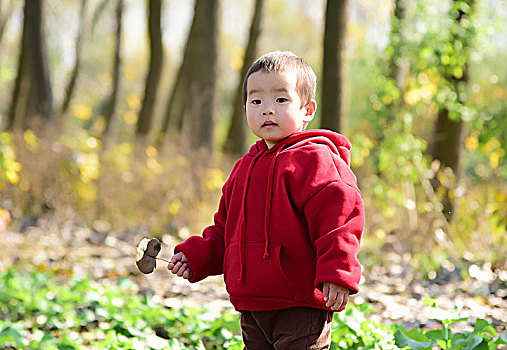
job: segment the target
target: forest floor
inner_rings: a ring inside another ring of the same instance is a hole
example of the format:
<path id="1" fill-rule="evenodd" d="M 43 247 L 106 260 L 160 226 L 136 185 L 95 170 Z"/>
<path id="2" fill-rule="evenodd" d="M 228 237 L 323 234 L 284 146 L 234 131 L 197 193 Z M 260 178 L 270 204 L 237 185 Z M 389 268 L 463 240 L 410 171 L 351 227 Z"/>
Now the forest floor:
<path id="1" fill-rule="evenodd" d="M 98 223 L 91 228 L 71 222 L 57 223 L 54 219 L 38 218 L 13 222 L 7 230 L 3 231 L 0 243 L 0 271 L 4 271 L 8 266 L 15 265 L 22 269 L 56 272 L 63 279 L 72 276 L 88 276 L 99 284 L 113 284 L 118 277 L 128 276 L 138 284 L 142 293 L 153 293 L 155 298 L 160 298 L 166 306 L 206 307 L 210 318 L 226 310 L 232 310 L 221 276 L 214 276 L 193 285 L 181 278 L 175 277 L 167 271 L 165 262 L 159 262 L 154 273 L 147 275 L 140 274 L 135 264 L 136 245 L 148 234 L 141 232 L 110 232 L 105 224 Z M 436 319 L 453 318 L 465 318 L 469 320 L 453 325 L 460 330 L 471 330 L 477 318 L 487 319 L 497 330 L 505 332 L 507 323 L 507 272 L 505 268 L 492 271 L 489 265 L 470 265 L 473 277 L 462 280 L 459 270 L 449 271 L 444 269 L 431 280 L 419 279 L 409 261 L 391 251 L 388 256 L 389 266 L 376 266 L 364 269 L 359 294 L 350 299 L 355 303 L 369 302 L 376 310 L 367 318 L 391 324 L 396 323 L 411 327 L 437 328 L 440 324 Z M 172 237 L 166 234 L 162 237 L 163 245 L 160 257 L 170 258 L 173 246 L 178 242 Z M 426 306 L 423 301 L 426 296 L 436 299 L 437 309 Z"/>

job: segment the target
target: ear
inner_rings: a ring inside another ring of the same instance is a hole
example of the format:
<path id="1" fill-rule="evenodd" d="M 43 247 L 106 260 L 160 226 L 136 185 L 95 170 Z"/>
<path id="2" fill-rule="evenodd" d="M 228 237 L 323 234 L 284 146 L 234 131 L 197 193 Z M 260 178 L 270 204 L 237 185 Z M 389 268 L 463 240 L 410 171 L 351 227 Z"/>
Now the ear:
<path id="1" fill-rule="evenodd" d="M 314 118 L 317 107 L 316 101 L 315 100 L 311 100 L 308 104 L 303 107 L 304 108 L 306 112 L 304 122 L 308 123 Z"/>

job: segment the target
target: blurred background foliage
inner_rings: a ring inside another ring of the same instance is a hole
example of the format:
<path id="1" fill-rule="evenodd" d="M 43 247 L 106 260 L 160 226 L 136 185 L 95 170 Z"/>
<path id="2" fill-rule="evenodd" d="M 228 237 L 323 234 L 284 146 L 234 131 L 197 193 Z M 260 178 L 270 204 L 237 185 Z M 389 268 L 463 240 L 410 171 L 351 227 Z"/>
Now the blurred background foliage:
<path id="1" fill-rule="evenodd" d="M 154 236 L 170 234 L 180 238 L 199 233 L 212 219 L 223 184 L 237 155 L 223 151 L 234 111 L 234 100 L 244 59 L 255 1 L 210 1 L 217 11 L 216 36 L 216 62 L 212 67 L 213 104 L 202 113 L 191 113 L 194 124 L 175 124 L 174 114 L 165 130 L 162 126 L 170 113 L 169 101 L 180 93 L 183 103 L 198 105 L 205 94 L 179 78 L 211 62 L 213 53 L 196 49 L 188 56 L 191 26 L 200 2 L 162 0 L 160 13 L 163 59 L 148 132 L 140 135 L 138 122 L 147 94 L 146 83 L 152 56 L 147 28 L 149 2 L 137 0 L 73 0 L 43 1 L 43 40 L 47 52 L 47 68 L 52 106 L 50 112 L 39 109 L 28 122 L 28 112 L 10 124 L 16 84 L 22 63 L 24 1 L 9 0 L 0 4 L 0 194 L 1 220 L 16 229 L 43 216 L 82 222 L 92 227 L 102 222 L 115 231 L 146 229 Z M 340 131 L 352 140 L 352 164 L 365 200 L 367 217 L 362 262 L 366 266 L 380 262 L 386 250 L 410 255 L 425 274 L 437 270 L 444 260 L 459 261 L 464 255 L 505 269 L 507 209 L 507 38 L 507 2 L 500 0 L 450 1 L 422 0 L 349 0 L 346 6 L 341 95 Z M 322 82 L 326 1 L 268 0 L 262 2 L 262 18 L 255 56 L 274 50 L 290 50 L 307 59 Z M 67 109 L 63 108 L 74 67 L 79 71 Z M 451 122 L 451 131 L 437 131 L 441 116 Z M 437 142 L 458 130 L 454 144 L 441 145 Z M 456 167 L 441 154 L 455 147 Z M 309 128 L 320 128 L 320 109 Z M 318 106 L 327 93 L 318 85 Z M 243 140 L 247 146 L 256 139 L 248 132 Z M 201 134 L 211 132 L 210 142 L 200 142 Z M 112 104 L 112 115 L 108 123 L 107 112 Z"/>

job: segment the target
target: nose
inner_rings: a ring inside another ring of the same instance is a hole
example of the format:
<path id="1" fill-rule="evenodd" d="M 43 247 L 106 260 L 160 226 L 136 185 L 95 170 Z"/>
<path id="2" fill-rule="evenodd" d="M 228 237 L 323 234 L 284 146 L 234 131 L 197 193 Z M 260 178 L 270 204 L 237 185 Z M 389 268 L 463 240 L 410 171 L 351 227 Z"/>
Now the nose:
<path id="1" fill-rule="evenodd" d="M 267 115 L 271 116 L 274 115 L 274 110 L 271 105 L 266 105 L 262 113 L 263 116 L 269 116 Z"/>

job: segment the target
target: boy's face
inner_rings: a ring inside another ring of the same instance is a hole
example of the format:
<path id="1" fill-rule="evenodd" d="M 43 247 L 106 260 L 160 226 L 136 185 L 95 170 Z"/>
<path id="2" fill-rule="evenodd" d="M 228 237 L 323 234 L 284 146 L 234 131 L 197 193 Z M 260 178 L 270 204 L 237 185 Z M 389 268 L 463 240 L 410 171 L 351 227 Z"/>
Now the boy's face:
<path id="1" fill-rule="evenodd" d="M 316 104 L 314 100 L 303 107 L 300 97 L 296 91 L 296 74 L 292 72 L 266 72 L 261 70 L 249 75 L 247 82 L 247 89 L 246 112 L 248 124 L 251 131 L 257 136 L 265 140 L 268 148 L 272 147 L 280 140 L 296 132 L 303 131 L 306 126 L 313 118 L 316 108 Z"/>

